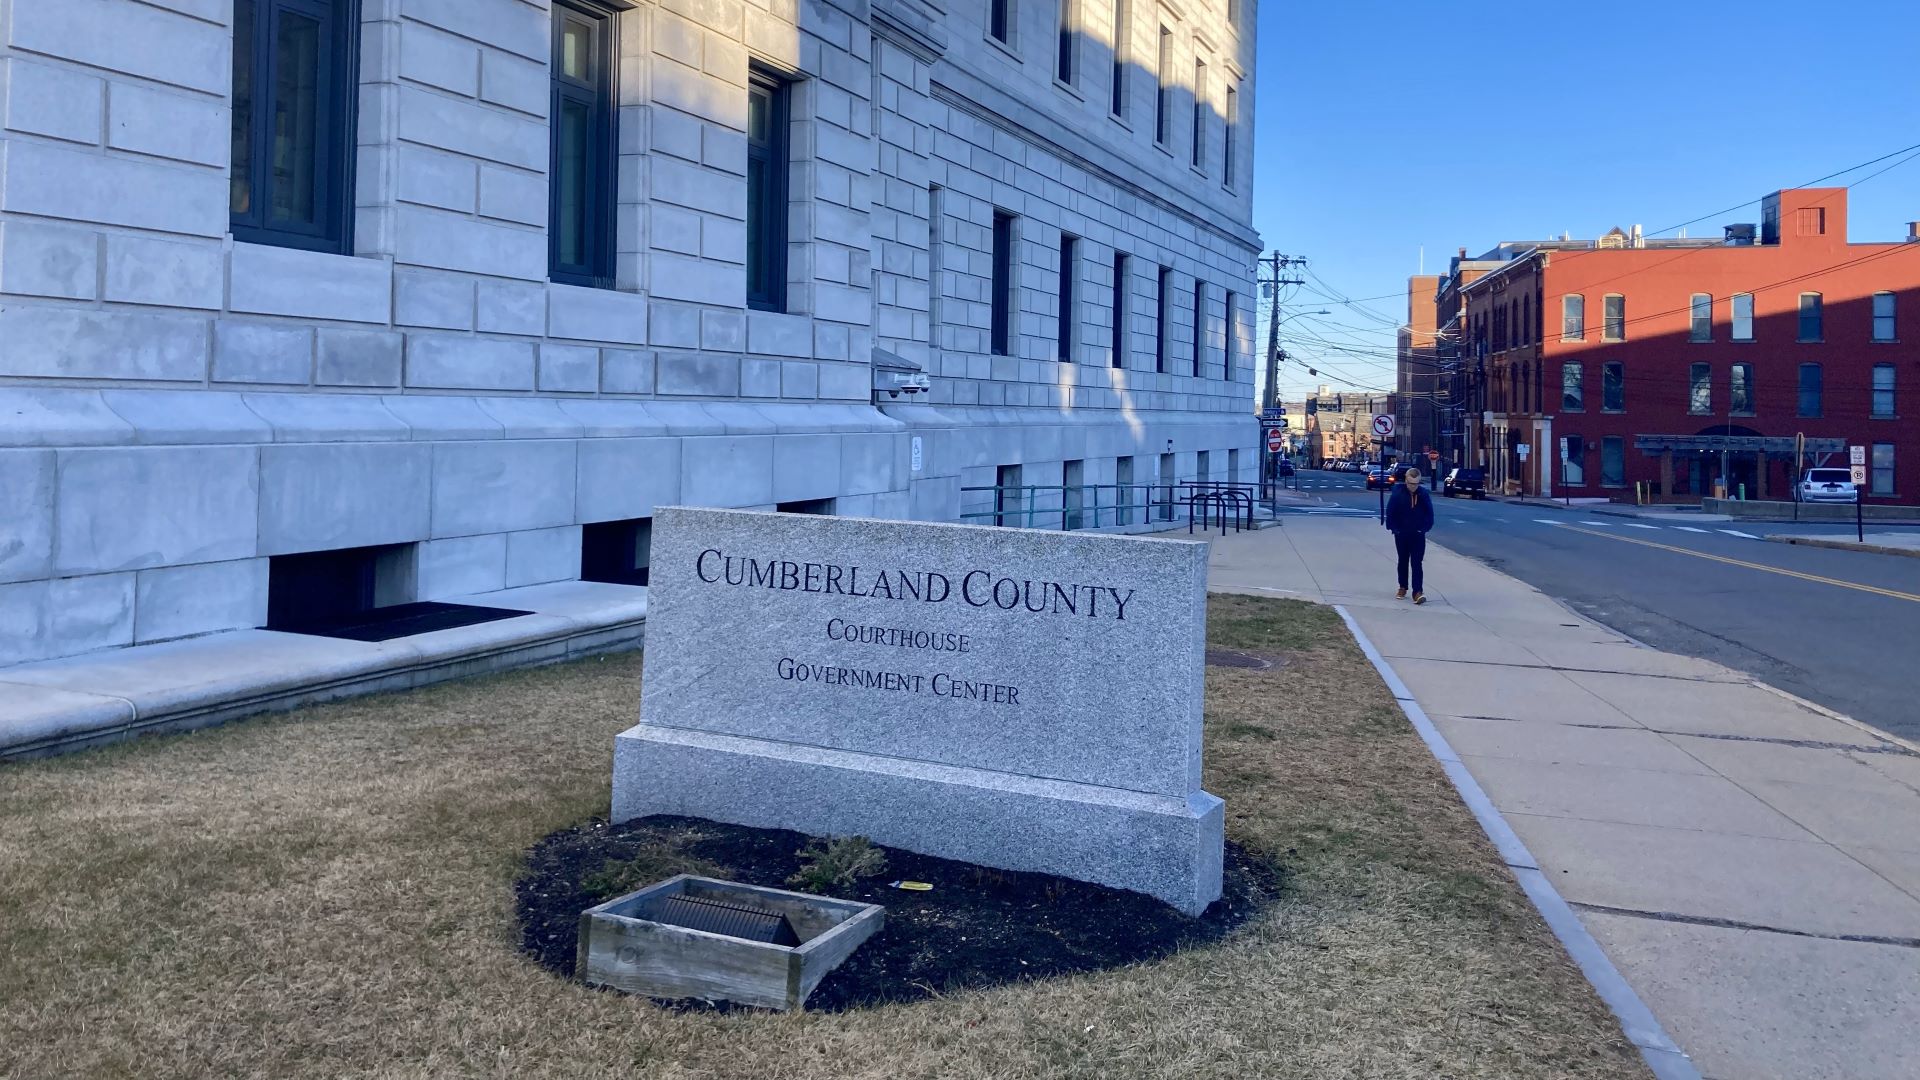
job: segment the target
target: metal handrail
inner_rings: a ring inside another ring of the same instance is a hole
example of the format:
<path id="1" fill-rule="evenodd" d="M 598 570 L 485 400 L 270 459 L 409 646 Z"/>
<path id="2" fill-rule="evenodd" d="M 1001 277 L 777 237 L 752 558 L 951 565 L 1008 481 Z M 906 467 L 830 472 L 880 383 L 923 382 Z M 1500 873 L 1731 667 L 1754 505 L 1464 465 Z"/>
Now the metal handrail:
<path id="1" fill-rule="evenodd" d="M 1016 485 L 963 486 L 960 492 L 994 492 L 996 506 L 992 509 L 959 514 L 959 520 L 991 519 L 994 524 L 1036 528 L 1036 516 L 1051 526 L 1056 518 L 1062 530 L 1134 525 L 1137 511 L 1139 523 L 1176 520 L 1174 508 L 1178 501 L 1174 485 L 1150 483 L 1112 484 L 1052 485 L 1026 484 Z M 1059 506 L 1036 507 L 1034 494 L 1043 492 L 1060 492 Z M 1004 497 L 1011 492 L 1019 496 L 1017 505 L 1007 506 Z M 1070 492 L 1081 496 L 1077 505 L 1067 498 Z M 1111 499 L 1102 498 L 1111 492 Z"/>

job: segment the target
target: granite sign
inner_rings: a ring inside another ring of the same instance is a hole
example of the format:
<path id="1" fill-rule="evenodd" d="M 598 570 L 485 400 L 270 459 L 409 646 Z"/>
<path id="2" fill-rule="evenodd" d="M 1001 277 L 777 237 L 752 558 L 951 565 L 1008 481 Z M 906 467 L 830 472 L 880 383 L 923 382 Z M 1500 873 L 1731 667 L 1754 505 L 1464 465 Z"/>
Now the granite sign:
<path id="1" fill-rule="evenodd" d="M 1010 869 L 1044 871 L 1148 893 L 1195 914 L 1220 893 L 1223 806 L 1200 788 L 1206 546 L 1190 541 L 675 507 L 658 510 L 653 529 L 641 722 L 617 738 L 613 790 L 614 819 L 668 813 L 827 835 L 866 835 L 878 843 Z"/>

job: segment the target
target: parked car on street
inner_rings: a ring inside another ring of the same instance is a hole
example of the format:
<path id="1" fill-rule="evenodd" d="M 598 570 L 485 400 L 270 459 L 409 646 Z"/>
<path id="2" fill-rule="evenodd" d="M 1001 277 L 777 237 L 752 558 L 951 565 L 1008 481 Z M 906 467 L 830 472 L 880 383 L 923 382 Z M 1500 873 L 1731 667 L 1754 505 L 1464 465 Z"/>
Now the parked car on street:
<path id="1" fill-rule="evenodd" d="M 1442 494 L 1447 497 L 1456 497 L 1464 492 L 1477 500 L 1486 498 L 1484 470 L 1474 468 L 1454 468 L 1448 472 L 1442 484 Z"/>
<path id="2" fill-rule="evenodd" d="M 1799 497 L 1801 502 L 1855 502 L 1857 498 L 1856 486 L 1852 483 L 1850 470 L 1845 468 L 1813 468 L 1806 471 L 1799 486 Z"/>
<path id="3" fill-rule="evenodd" d="M 1280 478 L 1293 478 L 1296 474 L 1296 467 L 1290 459 L 1282 458 L 1275 463 L 1275 475 Z"/>

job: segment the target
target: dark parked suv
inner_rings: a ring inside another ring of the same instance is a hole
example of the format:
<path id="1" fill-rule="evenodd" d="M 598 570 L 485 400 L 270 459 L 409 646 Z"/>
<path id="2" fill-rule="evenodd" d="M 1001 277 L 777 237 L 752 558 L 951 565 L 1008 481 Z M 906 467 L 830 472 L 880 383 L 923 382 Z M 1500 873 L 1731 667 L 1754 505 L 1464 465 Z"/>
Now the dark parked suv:
<path id="1" fill-rule="evenodd" d="M 1463 492 L 1478 500 L 1486 498 L 1484 471 L 1476 468 L 1455 468 L 1449 471 L 1442 484 L 1442 494 L 1448 497 L 1454 497 Z"/>

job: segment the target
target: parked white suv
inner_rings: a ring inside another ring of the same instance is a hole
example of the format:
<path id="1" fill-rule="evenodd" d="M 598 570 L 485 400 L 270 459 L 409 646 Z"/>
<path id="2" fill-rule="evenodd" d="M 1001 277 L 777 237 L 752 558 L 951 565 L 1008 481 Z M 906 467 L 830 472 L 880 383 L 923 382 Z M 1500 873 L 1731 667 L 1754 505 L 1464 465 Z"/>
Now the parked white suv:
<path id="1" fill-rule="evenodd" d="M 1856 489 L 1851 480 L 1851 471 L 1846 468 L 1813 468 L 1806 471 L 1799 487 L 1800 501 L 1805 502 L 1855 502 L 1857 497 Z"/>

